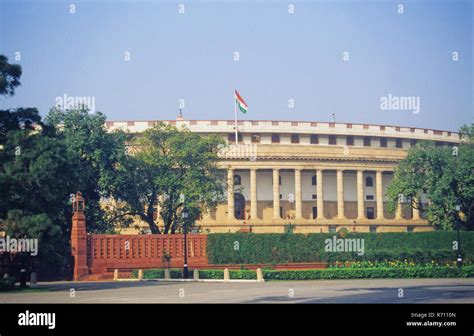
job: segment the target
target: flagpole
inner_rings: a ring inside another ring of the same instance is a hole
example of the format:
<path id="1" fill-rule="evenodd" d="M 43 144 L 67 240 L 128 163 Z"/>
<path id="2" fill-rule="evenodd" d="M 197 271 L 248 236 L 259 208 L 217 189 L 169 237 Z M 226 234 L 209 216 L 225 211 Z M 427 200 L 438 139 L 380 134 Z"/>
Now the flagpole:
<path id="1" fill-rule="evenodd" d="M 235 126 L 235 144 L 238 145 L 238 131 L 237 116 L 236 99 L 236 95 L 234 90 L 234 108 Z"/>

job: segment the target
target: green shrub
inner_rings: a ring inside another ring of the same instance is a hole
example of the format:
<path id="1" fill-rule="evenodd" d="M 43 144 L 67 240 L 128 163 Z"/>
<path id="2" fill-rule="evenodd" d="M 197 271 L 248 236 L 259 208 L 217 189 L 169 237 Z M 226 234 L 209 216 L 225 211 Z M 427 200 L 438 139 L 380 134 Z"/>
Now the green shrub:
<path id="1" fill-rule="evenodd" d="M 210 264 L 273 264 L 307 262 L 365 261 L 380 261 L 389 260 L 394 261 L 407 259 L 418 264 L 429 263 L 433 261 L 442 264 L 456 260 L 456 251 L 452 250 L 453 243 L 456 239 L 456 231 L 434 231 L 432 232 L 406 233 L 348 233 L 344 238 L 363 238 L 365 242 L 365 253 L 361 257 L 357 253 L 337 252 L 325 252 L 325 240 L 338 234 L 318 233 L 305 235 L 301 234 L 270 234 L 236 233 L 208 234 L 207 251 L 208 259 Z M 461 232 L 462 251 L 465 262 L 474 261 L 474 232 Z M 239 244 L 239 248 L 235 249 L 235 241 Z"/>
<path id="2" fill-rule="evenodd" d="M 0 292 L 2 292 L 14 290 L 15 286 L 15 277 L 8 277 L 10 278 L 0 279 Z"/>
<path id="3" fill-rule="evenodd" d="M 438 266 L 436 267 L 424 267 L 402 268 L 342 268 L 338 269 L 332 268 L 327 269 L 309 270 L 264 270 L 263 275 L 266 280 L 308 280 L 331 279 L 357 279 L 380 278 L 461 278 L 474 277 L 474 266 L 464 266 L 461 271 L 456 267 Z"/>
<path id="4" fill-rule="evenodd" d="M 246 270 L 230 270 L 229 272 L 231 279 L 256 279 L 256 271 Z M 224 270 L 199 270 L 200 279 L 224 279 Z M 164 279 L 164 269 L 148 269 L 144 271 L 144 279 Z M 170 274 L 171 278 L 176 279 L 183 279 L 182 269 L 171 269 Z M 131 275 L 135 278 L 138 276 L 138 271 L 134 270 Z M 193 270 L 190 270 L 189 278 L 192 278 Z"/>
<path id="5" fill-rule="evenodd" d="M 427 266 L 403 267 L 387 267 L 365 268 L 333 268 L 309 270 L 276 270 L 266 269 L 262 270 L 265 280 L 310 280 L 333 279 L 353 279 L 398 278 L 461 278 L 474 277 L 474 265 L 464 266 L 461 271 L 456 266 L 437 266 L 425 265 Z M 256 279 L 256 271 L 250 270 L 230 270 L 230 279 Z M 223 279 L 224 275 L 224 270 L 199 270 L 200 279 Z M 144 271 L 144 279 L 162 279 L 164 276 L 164 270 L 160 269 L 150 269 Z M 171 273 L 171 278 L 182 278 L 182 271 L 174 268 Z"/>

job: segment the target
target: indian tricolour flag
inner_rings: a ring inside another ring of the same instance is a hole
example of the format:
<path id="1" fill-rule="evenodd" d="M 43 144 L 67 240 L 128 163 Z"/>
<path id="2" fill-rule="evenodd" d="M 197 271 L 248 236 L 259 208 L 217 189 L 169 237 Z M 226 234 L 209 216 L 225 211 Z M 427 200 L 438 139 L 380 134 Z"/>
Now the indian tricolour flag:
<path id="1" fill-rule="evenodd" d="M 246 113 L 248 109 L 248 107 L 247 105 L 239 93 L 235 89 L 235 99 L 237 104 L 239 108 L 242 113 Z"/>

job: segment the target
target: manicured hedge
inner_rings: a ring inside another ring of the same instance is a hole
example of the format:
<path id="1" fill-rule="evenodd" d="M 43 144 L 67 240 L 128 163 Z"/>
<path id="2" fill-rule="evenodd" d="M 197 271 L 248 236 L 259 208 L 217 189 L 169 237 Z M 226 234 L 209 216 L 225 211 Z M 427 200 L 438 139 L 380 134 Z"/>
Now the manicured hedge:
<path id="1" fill-rule="evenodd" d="M 323 233 L 309 234 L 264 234 L 242 233 L 208 234 L 207 255 L 210 264 L 271 264 L 307 262 L 363 261 L 406 260 L 413 261 L 418 264 L 429 263 L 434 260 L 438 263 L 451 262 L 456 259 L 456 253 L 453 249 L 453 243 L 456 239 L 456 231 L 437 231 L 433 232 L 407 233 L 350 233 L 344 238 L 363 238 L 365 243 L 365 254 L 361 256 L 354 252 L 325 252 L 325 240 L 338 234 Z M 462 251 L 465 261 L 474 261 L 474 232 L 461 232 Z"/>
<path id="2" fill-rule="evenodd" d="M 444 266 L 438 267 L 424 267 L 402 268 L 365 268 L 360 269 L 354 268 L 343 268 L 337 269 L 333 268 L 313 270 L 264 270 L 263 275 L 266 280 L 308 280 L 331 279 L 356 279 L 379 278 L 465 278 L 474 276 L 474 266 L 469 266 L 463 267 L 461 271 L 456 267 L 452 266 L 448 267 Z"/>
<path id="3" fill-rule="evenodd" d="M 309 280 L 332 279 L 359 279 L 382 278 L 461 278 L 474 277 L 474 265 L 463 266 L 461 272 L 456 266 L 419 266 L 404 268 L 392 267 L 394 268 L 334 268 L 310 270 L 277 270 L 263 269 L 263 275 L 266 280 Z M 256 279 L 256 272 L 251 270 L 230 270 L 230 279 Z M 200 279 L 223 279 L 224 275 L 224 270 L 199 270 Z M 164 271 L 160 269 L 144 270 L 144 279 L 162 279 L 164 276 Z M 173 269 L 171 272 L 171 278 L 182 278 L 181 270 Z M 136 270 L 133 276 L 137 276 Z"/>
<path id="4" fill-rule="evenodd" d="M 229 272 L 231 279 L 256 279 L 256 272 L 248 270 L 230 270 Z M 199 270 L 200 279 L 224 279 L 224 270 Z M 144 279 L 164 279 L 164 269 L 149 269 L 144 271 Z M 170 274 L 171 278 L 178 279 L 183 278 L 182 269 L 170 269 Z M 132 272 L 132 275 L 135 279 L 138 275 L 138 272 L 136 270 Z M 189 278 L 192 278 L 193 274 L 193 270 L 190 270 Z"/>

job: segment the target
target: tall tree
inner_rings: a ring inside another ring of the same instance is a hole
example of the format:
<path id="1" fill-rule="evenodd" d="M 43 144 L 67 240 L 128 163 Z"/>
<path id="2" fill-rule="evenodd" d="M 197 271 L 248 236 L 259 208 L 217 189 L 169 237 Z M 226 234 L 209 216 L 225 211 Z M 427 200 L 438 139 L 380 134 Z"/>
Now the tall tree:
<path id="1" fill-rule="evenodd" d="M 392 181 L 387 190 L 387 197 L 389 201 L 389 209 L 392 213 L 401 199 L 408 200 L 413 208 L 426 212 L 428 220 L 437 229 L 449 230 L 454 228 L 458 222 L 466 229 L 470 230 L 474 229 L 474 223 L 473 219 L 474 213 L 474 153 L 472 137 L 464 136 L 461 144 L 452 148 L 446 147 L 437 147 L 432 143 L 421 143 L 410 149 L 407 156 L 397 167 Z M 463 134 L 472 134 L 472 126 L 464 126 L 459 133 Z M 426 205 L 420 202 L 424 196 L 427 200 Z M 460 205 L 460 212 L 456 207 Z"/>
<path id="2" fill-rule="evenodd" d="M 178 129 L 173 126 L 159 123 L 133 140 L 129 149 L 130 154 L 119 167 L 117 176 L 112 194 L 117 201 L 126 203 L 127 209 L 124 213 L 137 216 L 148 224 L 152 233 L 174 233 L 182 230 L 183 220 L 181 214 L 184 208 L 189 215 L 188 222 L 193 224 L 203 211 L 214 208 L 222 198 L 223 192 L 223 185 L 217 171 L 218 151 L 223 142 L 219 136 L 202 136 L 185 129 Z M 160 229 L 156 214 L 158 206 L 164 226 Z"/>
<path id="3" fill-rule="evenodd" d="M 5 55 L 0 55 L 0 95 L 7 96 L 12 96 L 15 92 L 15 88 L 22 84 L 19 80 L 22 74 L 22 70 L 20 65 L 16 64 L 12 64 L 8 63 L 8 59 Z"/>
<path id="4" fill-rule="evenodd" d="M 76 189 L 81 191 L 86 201 L 86 218 L 88 225 L 88 230 L 92 232 L 113 232 L 114 228 L 112 224 L 104 219 L 104 212 L 100 203 L 102 198 L 108 196 L 109 188 L 113 181 L 115 168 L 125 155 L 125 138 L 123 133 L 109 133 L 105 127 L 106 117 L 101 112 L 91 113 L 85 108 L 63 110 L 52 108 L 46 118 L 46 125 L 56 128 L 55 136 L 65 144 L 72 166 Z"/>

